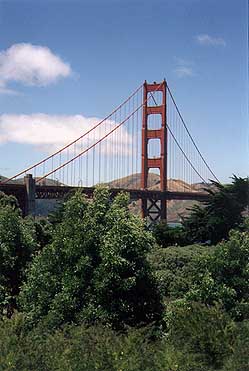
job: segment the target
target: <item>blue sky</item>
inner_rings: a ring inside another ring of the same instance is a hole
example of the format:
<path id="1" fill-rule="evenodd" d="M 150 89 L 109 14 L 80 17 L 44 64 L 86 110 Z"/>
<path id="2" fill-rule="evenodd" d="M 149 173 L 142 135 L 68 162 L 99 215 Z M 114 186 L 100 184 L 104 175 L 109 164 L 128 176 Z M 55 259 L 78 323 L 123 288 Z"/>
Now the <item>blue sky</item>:
<path id="1" fill-rule="evenodd" d="M 79 114 L 85 117 L 103 117 L 122 101 L 132 90 L 146 79 L 150 81 L 160 81 L 166 78 L 186 121 L 204 156 L 222 181 L 227 181 L 233 173 L 243 176 L 248 175 L 248 86 L 247 15 L 247 0 L 241 0 L 109 0 L 67 0 L 0 1 L 0 174 L 10 175 L 46 155 L 46 150 L 37 148 L 35 138 L 28 134 L 23 140 L 16 127 L 10 127 L 10 118 L 15 116 L 17 124 L 21 114 L 27 117 L 40 113 L 48 116 L 71 116 Z M 42 72 L 36 69 L 25 71 L 16 56 L 26 44 L 24 63 L 40 51 L 45 63 L 41 65 Z M 47 74 L 45 61 L 55 65 L 54 75 Z M 15 78 L 10 74 L 14 67 Z"/>

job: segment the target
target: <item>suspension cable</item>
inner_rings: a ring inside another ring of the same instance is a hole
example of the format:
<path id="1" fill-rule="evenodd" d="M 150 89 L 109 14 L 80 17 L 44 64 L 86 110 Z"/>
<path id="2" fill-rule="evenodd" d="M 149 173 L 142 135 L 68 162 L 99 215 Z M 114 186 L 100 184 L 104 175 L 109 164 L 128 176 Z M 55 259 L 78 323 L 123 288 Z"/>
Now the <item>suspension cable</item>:
<path id="1" fill-rule="evenodd" d="M 172 136 L 178 147 L 192 168 L 196 173 L 204 182 L 207 186 L 207 184 L 205 180 L 200 174 L 197 169 L 196 169 L 192 163 L 188 158 L 186 154 L 179 143 L 171 130 L 166 121 L 166 126 Z M 150 92 L 150 94 L 153 100 L 156 105 L 157 107 L 158 105 L 154 97 Z M 167 87 L 169 90 L 168 86 Z"/>
<path id="2" fill-rule="evenodd" d="M 142 107 L 146 104 L 149 99 L 148 97 L 144 102 L 140 105 L 130 114 L 121 122 L 114 128 L 95 143 L 86 149 L 80 152 L 80 153 L 56 168 L 57 169 L 54 169 L 43 176 L 36 181 L 38 183 L 49 176 L 53 173 L 64 167 L 87 152 L 105 139 L 111 134 L 117 130 L 120 127 Z M 162 82 L 153 93 L 153 94 L 160 89 L 164 82 Z"/>
<path id="3" fill-rule="evenodd" d="M 5 181 L 0 182 L 0 184 L 4 184 L 9 182 L 14 179 L 30 170 L 38 166 L 64 151 L 66 149 L 77 142 L 81 139 L 83 138 L 98 127 L 105 121 L 109 118 L 116 112 L 124 105 L 134 96 L 135 96 L 138 91 L 142 88 L 143 84 L 141 84 L 132 94 L 115 109 L 107 116 L 90 129 L 79 137 L 65 146 L 63 147 L 59 150 L 33 165 L 27 168 L 15 175 L 10 178 L 3 180 Z"/>
<path id="4" fill-rule="evenodd" d="M 187 127 L 187 126 L 184 120 L 176 103 L 172 93 L 171 92 L 170 88 L 167 85 L 167 88 L 169 92 L 170 96 L 175 107 L 184 126 L 193 144 L 201 158 L 210 172 L 218 182 L 219 184 L 220 182 L 219 180 L 213 172 L 209 165 L 207 163 L 200 151 L 195 142 Z"/>

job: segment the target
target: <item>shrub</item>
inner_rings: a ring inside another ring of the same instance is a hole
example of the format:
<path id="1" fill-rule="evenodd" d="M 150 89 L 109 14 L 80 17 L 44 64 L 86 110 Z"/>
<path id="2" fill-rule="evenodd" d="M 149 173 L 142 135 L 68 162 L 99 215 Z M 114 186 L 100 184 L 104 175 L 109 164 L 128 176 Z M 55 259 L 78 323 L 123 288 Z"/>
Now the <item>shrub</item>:
<path id="1" fill-rule="evenodd" d="M 166 223 L 162 221 L 154 226 L 153 230 L 153 234 L 155 238 L 158 245 L 163 247 L 163 248 L 174 245 L 183 246 L 188 244 L 188 242 L 186 234 L 182 226 L 171 227 Z"/>
<path id="2" fill-rule="evenodd" d="M 218 306 L 208 307 L 203 304 L 192 302 L 191 303 L 182 299 L 171 303 L 168 307 L 165 318 L 168 335 L 168 341 L 177 349 L 181 349 L 188 360 L 188 355 L 192 355 L 191 359 L 196 361 L 196 370 L 203 369 L 202 367 L 209 367 L 215 369 L 220 369 L 224 361 L 230 354 L 236 331 L 236 325 L 228 315 Z"/>
<path id="3" fill-rule="evenodd" d="M 233 344 L 231 344 L 231 349 L 230 354 L 225 361 L 223 366 L 222 371 L 249 371 L 249 355 L 248 351 L 249 347 L 249 321 L 244 321 L 238 325 L 236 329 L 236 335 Z"/>
<path id="4" fill-rule="evenodd" d="M 196 303 L 190 304 L 182 301 L 178 301 L 169 305 L 166 317 L 167 331 L 165 335 L 158 338 L 151 337 L 153 329 L 149 327 L 140 329 L 127 328 L 125 333 L 118 333 L 102 325 L 88 326 L 86 324 L 65 326 L 59 330 L 51 331 L 41 322 L 37 327 L 27 331 L 25 324 L 25 316 L 18 314 L 14 315 L 11 319 L 3 319 L 0 324 L 0 370 L 27 371 L 62 371 L 66 370 L 79 371 L 155 371 L 215 371 L 247 371 L 249 359 L 247 350 L 248 344 L 248 323 L 238 326 L 218 306 L 210 308 Z"/>
<path id="5" fill-rule="evenodd" d="M 149 255 L 149 260 L 155 272 L 159 285 L 161 291 L 164 297 L 167 297 L 167 300 L 177 298 L 182 298 L 188 291 L 192 285 L 193 281 L 195 278 L 195 272 L 199 269 L 200 261 L 205 260 L 212 252 L 214 248 L 199 245 L 183 246 L 173 246 L 166 249 L 160 248 L 154 248 Z"/>
<path id="6" fill-rule="evenodd" d="M 249 233 L 245 232 L 231 231 L 229 240 L 218 244 L 214 251 L 214 253 L 200 263 L 200 269 L 196 273 L 193 285 L 186 297 L 190 300 L 200 301 L 207 304 L 213 304 L 219 300 L 227 311 L 228 311 L 237 319 L 249 318 L 249 293 L 248 289 L 249 273 L 248 267 L 249 265 Z"/>
<path id="7" fill-rule="evenodd" d="M 60 330 L 50 332 L 42 325 L 27 332 L 24 329 L 24 316 L 17 315 L 10 320 L 6 320 L 1 323 L 0 330 L 0 370 L 27 371 L 45 371 L 62 370 L 89 371 L 93 370 L 106 371 L 150 371 L 154 369 L 156 365 L 161 363 L 157 353 L 158 348 L 162 347 L 160 341 L 151 342 L 150 338 L 150 329 L 141 329 L 137 330 L 127 329 L 126 334 L 119 334 L 110 329 L 99 325 L 88 327 L 83 324 L 76 326 L 68 326 L 64 327 Z M 158 370 L 165 371 L 161 366 Z"/>

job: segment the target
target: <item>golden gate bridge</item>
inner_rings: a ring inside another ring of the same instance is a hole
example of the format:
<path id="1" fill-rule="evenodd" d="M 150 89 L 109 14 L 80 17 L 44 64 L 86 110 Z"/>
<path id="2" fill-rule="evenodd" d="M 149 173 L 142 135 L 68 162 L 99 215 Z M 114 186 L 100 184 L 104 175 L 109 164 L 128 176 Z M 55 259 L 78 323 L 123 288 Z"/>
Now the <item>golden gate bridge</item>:
<path id="1" fill-rule="evenodd" d="M 207 200 L 208 195 L 203 189 L 210 183 L 210 179 L 219 181 L 202 154 L 192 136 L 182 116 L 171 91 L 165 80 L 161 82 L 149 84 L 145 81 L 123 102 L 107 116 L 87 129 L 82 127 L 82 134 L 77 138 L 40 161 L 32 165 L 0 183 L 0 190 L 8 194 L 14 194 L 18 199 L 24 214 L 35 214 L 35 208 L 36 198 L 62 199 L 71 189 L 79 188 L 91 198 L 95 185 L 103 183 L 109 185 L 111 194 L 115 195 L 122 190 L 129 192 L 132 200 L 141 200 L 141 206 L 142 216 L 153 222 L 163 219 L 167 219 L 167 200 L 190 200 L 203 201 Z M 156 188 L 150 187 L 149 180 L 151 174 L 158 174 L 160 181 Z M 17 180 L 24 176 L 24 184 L 18 184 Z M 174 188 L 174 180 L 178 180 L 177 189 Z"/>

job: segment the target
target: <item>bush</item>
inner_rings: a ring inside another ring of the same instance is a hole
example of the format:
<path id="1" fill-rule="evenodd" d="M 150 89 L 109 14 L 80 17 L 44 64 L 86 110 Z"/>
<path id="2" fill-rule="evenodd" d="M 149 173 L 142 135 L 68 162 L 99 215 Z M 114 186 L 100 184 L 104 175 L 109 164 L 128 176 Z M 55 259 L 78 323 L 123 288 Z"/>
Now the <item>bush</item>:
<path id="1" fill-rule="evenodd" d="M 162 295 L 167 298 L 167 300 L 178 298 L 182 298 L 188 291 L 191 287 L 200 263 L 199 262 L 206 259 L 212 252 L 214 248 L 198 245 L 194 245 L 188 246 L 181 247 L 177 246 L 168 247 L 167 249 L 159 248 L 154 248 L 149 255 L 149 259 L 157 278 Z"/>
<path id="2" fill-rule="evenodd" d="M 238 325 L 236 329 L 236 335 L 233 344 L 231 344 L 231 351 L 229 356 L 226 361 L 225 359 L 224 366 L 221 371 L 249 371 L 249 355 L 248 351 L 249 347 L 249 321 L 244 321 Z"/>
<path id="3" fill-rule="evenodd" d="M 7 195 L 3 192 L 0 191 L 0 208 L 2 208 L 8 206 L 12 209 L 14 210 L 19 209 L 19 205 L 17 199 L 12 195 Z"/>
<path id="4" fill-rule="evenodd" d="M 221 302 L 225 309 L 230 312 L 233 317 L 240 320 L 245 318 L 249 318 L 249 293 L 248 289 L 249 275 L 249 233 L 245 232 L 231 231 L 229 240 L 221 243 L 215 248 L 214 253 L 210 255 L 207 259 L 200 262 L 200 267 L 195 276 L 192 287 L 186 296 L 190 300 L 199 301 L 208 304 L 213 304 L 218 301 Z"/>
<path id="5" fill-rule="evenodd" d="M 247 371 L 249 359 L 247 350 L 249 337 L 248 324 L 236 325 L 227 314 L 222 311 L 218 306 L 210 308 L 196 303 L 189 303 L 178 301 L 169 305 L 166 317 L 167 333 L 163 336 L 156 338 L 150 336 L 154 329 L 149 327 L 141 329 L 127 328 L 125 333 L 121 334 L 101 325 L 89 326 L 84 324 L 78 325 L 68 325 L 56 331 L 50 331 L 41 321 L 39 326 L 27 331 L 25 324 L 25 316 L 17 314 L 10 319 L 3 319 L 0 324 L 0 370 L 17 371 L 62 371 L 66 370 L 79 371 L 121 371 L 163 371 L 167 370 L 174 371 Z"/>
<path id="6" fill-rule="evenodd" d="M 43 219 L 31 221 L 34 223 L 35 233 L 35 237 L 39 250 L 41 250 L 52 241 L 52 226 L 48 220 L 44 218 Z"/>
<path id="7" fill-rule="evenodd" d="M 153 229 L 153 234 L 155 238 L 158 245 L 163 247 L 164 248 L 170 246 L 176 245 L 183 246 L 188 244 L 188 242 L 186 234 L 182 226 L 171 227 L 166 224 L 168 223 L 163 222 L 159 222 L 161 223 L 156 224 Z"/>
<path id="8" fill-rule="evenodd" d="M 168 306 L 165 319 L 168 333 L 168 339 L 173 346 L 177 349 L 182 349 L 187 361 L 190 354 L 191 362 L 196 361 L 197 371 L 203 367 L 209 367 L 215 369 L 220 369 L 224 361 L 230 354 L 236 331 L 236 325 L 228 315 L 218 306 L 208 307 L 200 303 L 188 302 L 184 300 L 179 300 L 172 303 Z"/>
<path id="9" fill-rule="evenodd" d="M 161 345 L 159 341 L 150 342 L 150 329 L 143 329 L 137 330 L 127 329 L 126 334 L 118 334 L 111 329 L 100 326 L 94 326 L 88 327 L 84 324 L 77 326 L 67 326 L 60 330 L 49 332 L 43 325 L 26 332 L 23 328 L 23 317 L 19 315 L 10 320 L 2 321 L 0 328 L 0 360 L 1 358 L 0 370 L 27 371 L 43 371 L 64 370 L 87 371 L 95 370 L 104 371 L 150 371 L 154 369 L 156 364 L 160 364 L 157 352 Z M 163 367 L 159 367 L 158 370 L 164 371 Z"/>

